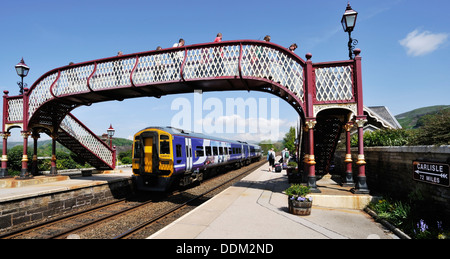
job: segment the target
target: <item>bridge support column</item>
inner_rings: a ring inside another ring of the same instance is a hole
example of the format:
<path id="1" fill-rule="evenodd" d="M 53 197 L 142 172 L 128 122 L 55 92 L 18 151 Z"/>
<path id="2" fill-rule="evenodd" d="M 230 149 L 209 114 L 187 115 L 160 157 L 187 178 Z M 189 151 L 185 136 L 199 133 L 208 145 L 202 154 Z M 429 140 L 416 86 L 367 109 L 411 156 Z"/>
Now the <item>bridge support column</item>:
<path id="1" fill-rule="evenodd" d="M 351 146 L 350 139 L 351 141 L 350 131 L 353 126 L 353 123 L 349 122 L 344 126 L 344 128 L 346 132 L 346 154 L 344 162 L 346 163 L 346 170 L 344 180 L 342 184 L 342 186 L 349 187 L 354 187 L 355 185 L 354 181 L 353 180 L 352 163 Z"/>
<path id="2" fill-rule="evenodd" d="M 33 153 L 32 164 L 31 173 L 33 176 L 37 176 L 39 173 L 38 169 L 37 152 L 37 142 L 40 137 L 40 134 L 36 132 L 33 132 L 32 136 L 33 140 L 33 145 L 34 143 L 33 149 Z"/>
<path id="3" fill-rule="evenodd" d="M 56 143 L 57 135 L 58 134 L 54 133 L 51 135 L 52 141 L 52 154 L 51 163 L 50 176 L 54 176 L 57 175 L 56 158 Z"/>
<path id="4" fill-rule="evenodd" d="M 3 151 L 1 161 L 0 178 L 3 178 L 10 177 L 8 173 L 7 164 L 8 160 L 7 155 L 7 139 L 10 135 L 10 133 L 8 132 L 2 132 L 0 135 L 2 136 L 3 140 Z"/>
<path id="5" fill-rule="evenodd" d="M 28 173 L 28 157 L 27 153 L 28 149 L 28 136 L 30 136 L 30 132 L 26 131 L 22 131 L 21 134 L 22 135 L 24 140 L 23 143 L 23 148 L 22 167 L 21 172 L 19 176 L 20 179 L 24 179 L 30 177 L 30 176 Z"/>
<path id="6" fill-rule="evenodd" d="M 316 182 L 315 167 L 316 161 L 315 163 L 314 148 L 314 128 L 317 122 L 314 117 L 312 120 L 310 117 L 309 121 L 307 118 L 306 125 L 307 130 L 308 128 L 309 138 L 309 155 L 307 163 L 308 165 L 308 175 L 307 184 L 310 188 L 311 192 L 315 193 L 319 193 L 321 192 L 317 187 Z"/>
<path id="7" fill-rule="evenodd" d="M 357 179 L 356 186 L 352 191 L 353 193 L 358 194 L 368 194 L 369 190 L 366 182 L 365 167 L 366 164 L 364 154 L 363 131 L 363 127 L 364 125 L 367 121 L 366 116 L 357 116 L 356 123 L 358 127 L 358 161 L 355 163 L 358 165 L 358 169 L 359 171 Z"/>

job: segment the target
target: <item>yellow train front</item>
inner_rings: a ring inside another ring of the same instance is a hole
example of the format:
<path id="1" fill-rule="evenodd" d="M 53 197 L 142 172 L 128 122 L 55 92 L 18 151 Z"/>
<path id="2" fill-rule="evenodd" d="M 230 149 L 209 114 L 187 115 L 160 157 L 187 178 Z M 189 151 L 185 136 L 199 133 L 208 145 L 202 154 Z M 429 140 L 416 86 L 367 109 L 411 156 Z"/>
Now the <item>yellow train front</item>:
<path id="1" fill-rule="evenodd" d="M 132 164 L 133 174 L 133 180 L 138 190 L 149 191 L 165 191 L 170 187 L 174 185 L 179 185 L 184 186 L 196 181 L 201 181 L 206 175 L 219 169 L 239 167 L 260 159 L 261 155 L 261 150 L 259 146 L 237 141 L 233 141 L 215 138 L 170 127 L 150 127 L 137 132 L 134 137 L 133 144 L 133 160 Z"/>

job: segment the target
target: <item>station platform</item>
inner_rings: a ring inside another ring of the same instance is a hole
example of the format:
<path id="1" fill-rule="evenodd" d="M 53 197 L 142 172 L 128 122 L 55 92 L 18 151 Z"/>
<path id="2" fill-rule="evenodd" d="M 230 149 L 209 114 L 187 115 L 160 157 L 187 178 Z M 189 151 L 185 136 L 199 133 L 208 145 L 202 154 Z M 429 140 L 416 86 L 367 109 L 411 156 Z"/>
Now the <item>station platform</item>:
<path id="1" fill-rule="evenodd" d="M 131 168 L 123 168 L 114 170 L 97 172 L 91 175 L 90 172 L 71 172 L 70 175 L 44 176 L 36 176 L 26 179 L 22 179 L 15 177 L 5 178 L 0 180 L 0 234 L 49 218 L 78 211 L 90 206 L 125 197 L 131 190 L 132 175 Z"/>
<path id="2" fill-rule="evenodd" d="M 264 164 L 248 176 L 190 212 L 154 234 L 147 239 L 399 239 L 394 234 L 375 221 L 360 208 L 376 197 L 352 194 L 348 188 L 343 188 L 331 179 L 324 179 L 316 182 L 321 193 L 310 195 L 314 198 L 311 216 L 298 216 L 289 213 L 287 197 L 283 192 L 289 185 L 285 169 L 281 173 L 269 172 L 268 164 Z"/>
<path id="3" fill-rule="evenodd" d="M 111 183 L 115 181 L 120 181 L 126 179 L 131 178 L 132 174 L 131 167 L 125 167 L 117 170 L 104 171 L 100 174 L 94 174 L 87 176 L 70 177 L 66 175 L 48 176 L 36 176 L 30 179 L 20 180 L 13 178 L 8 178 L 0 180 L 0 206 L 2 201 L 3 202 L 22 199 L 31 198 L 44 195 L 66 191 L 91 187 L 99 185 Z"/>

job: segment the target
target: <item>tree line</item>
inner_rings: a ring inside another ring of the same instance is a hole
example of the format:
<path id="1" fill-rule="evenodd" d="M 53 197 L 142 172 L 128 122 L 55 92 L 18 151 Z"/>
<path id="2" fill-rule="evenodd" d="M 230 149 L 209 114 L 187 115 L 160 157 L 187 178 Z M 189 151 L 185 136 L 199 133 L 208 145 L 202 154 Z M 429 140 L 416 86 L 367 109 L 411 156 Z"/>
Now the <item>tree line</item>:
<path id="1" fill-rule="evenodd" d="M 408 129 L 387 129 L 364 133 L 364 146 L 398 146 L 433 145 L 450 145 L 450 109 L 444 109 L 436 113 L 423 116 L 418 120 L 416 128 Z M 354 147 L 358 146 L 358 142 L 356 134 L 352 136 L 351 144 Z"/>

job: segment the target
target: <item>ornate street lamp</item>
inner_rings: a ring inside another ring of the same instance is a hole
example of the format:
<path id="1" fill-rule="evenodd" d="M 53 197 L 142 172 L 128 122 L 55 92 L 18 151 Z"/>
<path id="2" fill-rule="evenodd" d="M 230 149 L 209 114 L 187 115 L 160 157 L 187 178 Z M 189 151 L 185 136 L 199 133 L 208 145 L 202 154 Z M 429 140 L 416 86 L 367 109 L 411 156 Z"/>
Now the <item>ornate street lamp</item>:
<path id="1" fill-rule="evenodd" d="M 358 40 L 354 39 L 352 39 L 351 34 L 356 24 L 356 21 L 358 13 L 351 8 L 350 3 L 348 3 L 346 10 L 341 20 L 341 23 L 345 32 L 348 32 L 349 36 L 348 49 L 349 47 L 349 58 L 352 59 L 354 58 L 353 54 L 353 50 L 358 43 Z"/>
<path id="2" fill-rule="evenodd" d="M 23 95 L 23 90 L 27 85 L 23 83 L 23 78 L 26 77 L 30 69 L 25 63 L 23 59 L 23 57 L 21 60 L 15 67 L 17 73 L 21 78 L 21 82 L 16 83 L 19 85 L 20 89 L 20 95 Z"/>
<path id="3" fill-rule="evenodd" d="M 110 126 L 107 130 L 107 132 L 110 142 L 110 148 L 112 148 L 112 139 L 114 135 L 115 131 L 116 130 L 112 127 L 111 123 Z"/>

